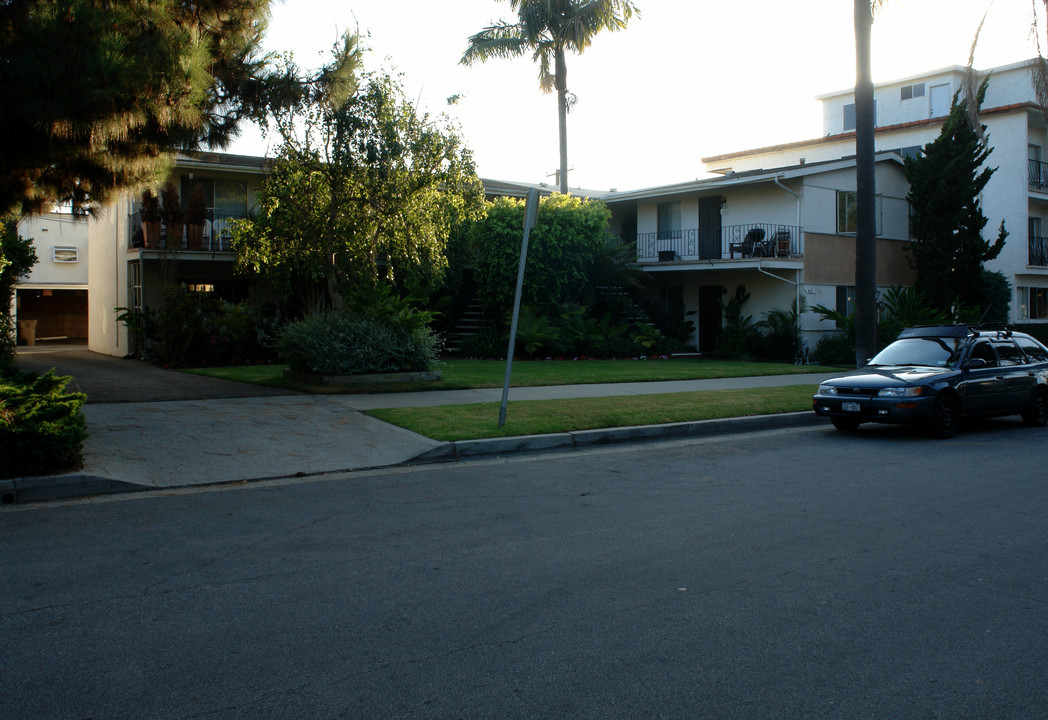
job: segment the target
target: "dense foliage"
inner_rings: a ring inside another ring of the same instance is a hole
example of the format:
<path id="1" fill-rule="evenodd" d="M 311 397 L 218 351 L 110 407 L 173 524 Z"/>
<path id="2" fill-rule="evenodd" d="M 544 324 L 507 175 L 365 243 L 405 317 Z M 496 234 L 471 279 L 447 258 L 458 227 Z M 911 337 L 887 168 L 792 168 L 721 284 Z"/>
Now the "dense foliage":
<path id="1" fill-rule="evenodd" d="M 454 225 L 479 213 L 484 195 L 470 153 L 446 118 L 436 119 L 418 112 L 405 97 L 401 85 L 387 74 L 367 75 L 346 97 L 321 93 L 275 117 L 283 146 L 260 190 L 255 216 L 237 225 L 233 242 L 240 268 L 253 271 L 302 312 L 315 313 L 326 307 L 342 310 L 346 290 L 362 283 L 372 285 L 380 278 L 404 288 L 439 280 L 446 264 L 444 252 Z"/>
<path id="2" fill-rule="evenodd" d="M 276 359 L 272 344 L 280 328 L 280 317 L 274 308 L 260 308 L 245 302 L 232 303 L 221 300 L 207 293 L 191 292 L 178 285 L 167 289 L 158 308 L 135 314 L 119 307 L 117 320 L 127 325 L 133 354 L 141 356 L 161 366 L 240 364 L 271 361 Z"/>
<path id="3" fill-rule="evenodd" d="M 983 263 L 996 257 L 1002 251 L 1006 236 L 1003 220 L 993 243 L 983 239 L 982 233 L 989 220 L 982 213 L 979 195 L 997 169 L 985 165 L 992 150 L 986 139 L 972 127 L 966 101 L 955 96 L 950 113 L 938 138 L 925 146 L 920 156 L 907 159 L 905 172 L 910 185 L 908 199 L 912 207 L 911 224 L 914 241 L 910 246 L 912 263 L 917 273 L 915 286 L 930 306 L 949 316 L 957 317 L 963 308 L 979 308 L 985 303 L 980 293 Z M 976 102 L 981 104 L 988 86 L 985 80 L 977 91 Z M 1007 306 L 1003 310 L 1006 318 Z"/>
<path id="4" fill-rule="evenodd" d="M 589 285 L 589 270 L 595 258 L 603 252 L 609 239 L 607 228 L 610 212 L 602 202 L 563 195 L 552 195 L 541 200 L 535 227 L 531 230 L 521 301 L 522 305 L 559 307 L 583 302 Z M 524 202 L 501 197 L 489 206 L 485 217 L 474 225 L 473 234 L 477 256 L 476 278 L 478 298 L 486 315 L 501 316 L 511 310 L 519 265 L 524 213 Z"/>
<path id="5" fill-rule="evenodd" d="M 331 310 L 288 324 L 278 337 L 277 344 L 280 355 L 292 370 L 329 375 L 347 375 L 430 370 L 439 358 L 440 339 L 425 326 L 417 327 L 398 323 L 388 318 L 372 318 L 348 315 L 343 312 Z"/>
<path id="6" fill-rule="evenodd" d="M 609 209 L 600 201 L 557 194 L 541 199 L 535 227 L 531 231 L 523 282 L 516 352 L 524 357 L 632 357 L 670 352 L 678 335 L 668 336 L 651 326 L 648 315 L 635 301 L 647 277 L 636 269 L 633 246 L 620 244 L 608 234 Z M 519 265 L 525 202 L 503 197 L 488 205 L 486 215 L 471 226 L 470 239 L 475 258 L 474 282 L 483 317 L 482 331 L 467 344 L 466 352 L 477 357 L 499 357 L 505 354 Z M 674 318 L 682 332 L 688 333 L 683 318 Z"/>
<path id="7" fill-rule="evenodd" d="M 86 434 L 86 423 L 80 409 L 87 397 L 81 393 L 65 393 L 65 387 L 70 378 L 57 376 L 51 371 L 44 376 L 34 377 L 13 373 L 0 376 L 0 477 L 11 477 L 46 474 L 77 469 L 82 465 L 82 447 Z"/>
<path id="8" fill-rule="evenodd" d="M 13 303 L 16 282 L 30 271 L 38 260 L 31 239 L 24 239 L 18 236 L 15 222 L 0 222 L 0 309 L 0 356 L 0 374 L 12 368 L 14 359 L 16 336 L 11 317 L 7 310 Z"/>
<path id="9" fill-rule="evenodd" d="M 914 287 L 905 288 L 894 286 L 884 291 L 880 301 L 880 317 L 877 329 L 877 341 L 874 352 L 878 352 L 896 339 L 901 331 L 909 327 L 928 325 L 947 324 L 953 322 L 951 317 L 931 305 L 923 293 Z M 823 335 L 817 343 L 815 354 L 817 361 L 827 365 L 851 365 L 855 358 L 855 313 L 846 314 L 818 304 L 812 309 L 825 320 L 833 320 L 838 330 Z"/>

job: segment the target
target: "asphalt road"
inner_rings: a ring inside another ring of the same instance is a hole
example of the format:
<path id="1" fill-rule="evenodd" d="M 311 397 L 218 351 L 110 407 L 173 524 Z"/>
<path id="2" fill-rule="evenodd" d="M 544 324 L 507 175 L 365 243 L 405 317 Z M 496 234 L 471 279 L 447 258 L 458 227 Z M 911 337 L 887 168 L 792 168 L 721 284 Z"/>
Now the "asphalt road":
<path id="1" fill-rule="evenodd" d="M 1048 433 L 1004 420 L 979 424 L 950 441 L 934 441 L 902 428 L 869 428 L 849 437 L 826 426 L 598 451 L 364 473 L 333 478 L 5 508 L 0 513 L 0 711 L 5 719 L 98 718 L 1048 718 L 1048 523 Z"/>

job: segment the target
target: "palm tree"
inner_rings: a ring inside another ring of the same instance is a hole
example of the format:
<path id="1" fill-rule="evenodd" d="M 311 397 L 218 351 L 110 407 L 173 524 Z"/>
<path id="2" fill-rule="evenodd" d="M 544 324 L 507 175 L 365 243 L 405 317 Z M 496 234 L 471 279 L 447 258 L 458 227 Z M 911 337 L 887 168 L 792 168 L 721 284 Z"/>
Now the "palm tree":
<path id="1" fill-rule="evenodd" d="M 561 193 L 567 194 L 568 178 L 566 119 L 569 103 L 565 57 L 568 51 L 581 54 L 591 43 L 594 36 L 602 30 L 616 31 L 624 28 L 634 13 L 640 13 L 630 0 L 510 0 L 511 8 L 517 12 L 517 23 L 500 21 L 472 36 L 460 62 L 467 66 L 493 58 L 517 57 L 529 52 L 539 65 L 539 81 L 541 89 L 547 93 L 556 90 L 558 97 L 560 159 L 559 182 Z"/>
<path id="2" fill-rule="evenodd" d="M 857 204 L 855 294 L 856 364 L 861 367 L 876 351 L 876 225 L 875 192 L 874 104 L 870 49 L 873 11 L 881 0 L 854 0 L 854 14 L 856 61 L 855 111 L 856 115 L 856 198 Z"/>

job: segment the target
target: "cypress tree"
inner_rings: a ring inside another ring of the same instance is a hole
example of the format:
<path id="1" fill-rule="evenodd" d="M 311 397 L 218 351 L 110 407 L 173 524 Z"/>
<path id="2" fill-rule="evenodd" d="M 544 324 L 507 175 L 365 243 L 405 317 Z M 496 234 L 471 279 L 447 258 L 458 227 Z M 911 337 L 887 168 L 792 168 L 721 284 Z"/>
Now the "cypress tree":
<path id="1" fill-rule="evenodd" d="M 950 113 L 938 138 L 925 146 L 921 155 L 906 161 L 905 174 L 910 184 L 911 226 L 913 241 L 910 246 L 911 262 L 917 274 L 915 286 L 936 309 L 954 318 L 979 306 L 983 263 L 998 256 L 1008 235 L 1002 222 L 996 239 L 992 244 L 981 235 L 989 220 L 982 213 L 979 195 L 997 169 L 984 165 L 992 150 L 985 135 L 980 136 L 969 122 L 966 102 L 955 95 Z M 977 102 L 981 105 L 988 85 L 984 79 L 977 93 Z"/>

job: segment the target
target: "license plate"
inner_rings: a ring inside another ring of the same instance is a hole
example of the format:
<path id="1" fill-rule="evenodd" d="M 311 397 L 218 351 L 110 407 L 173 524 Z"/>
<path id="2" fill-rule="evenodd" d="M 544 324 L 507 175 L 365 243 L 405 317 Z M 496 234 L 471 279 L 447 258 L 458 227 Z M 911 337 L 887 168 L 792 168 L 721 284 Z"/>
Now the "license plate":
<path id="1" fill-rule="evenodd" d="M 861 407 L 860 403 L 856 402 L 842 402 L 841 406 L 842 412 L 861 412 Z"/>

